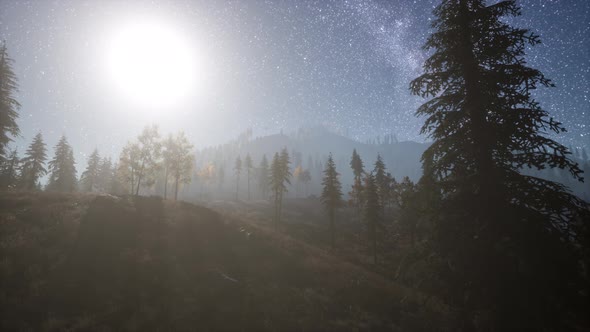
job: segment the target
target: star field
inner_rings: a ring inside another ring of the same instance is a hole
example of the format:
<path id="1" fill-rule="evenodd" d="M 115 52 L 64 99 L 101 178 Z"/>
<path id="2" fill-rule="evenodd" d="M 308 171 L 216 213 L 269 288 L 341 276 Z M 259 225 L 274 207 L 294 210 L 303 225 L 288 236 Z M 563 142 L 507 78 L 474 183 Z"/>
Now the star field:
<path id="1" fill-rule="evenodd" d="M 37 131 L 42 131 L 51 147 L 64 132 L 81 155 L 96 147 L 114 154 L 145 125 L 152 122 L 158 123 L 164 132 L 184 129 L 197 146 L 222 143 L 251 126 L 258 135 L 320 124 L 360 140 L 393 132 L 402 140 L 424 141 L 428 138 L 418 135 L 422 120 L 414 117 L 415 110 L 425 100 L 410 95 L 408 87 L 410 81 L 421 73 L 421 66 L 427 55 L 421 48 L 428 35 L 432 11 L 439 1 L 382 1 L 378 0 L 310 1 L 179 1 L 152 3 L 141 2 L 126 3 L 95 1 L 1 1 L 0 6 L 0 38 L 6 40 L 20 84 L 19 100 L 22 105 L 19 123 L 24 137 L 16 143 L 25 146 Z M 106 29 L 116 29 L 115 21 L 146 11 L 176 24 L 191 35 L 198 49 L 204 89 L 195 93 L 190 103 L 157 113 L 134 109 L 112 95 L 108 82 L 101 77 L 102 39 L 107 38 Z M 518 2 L 522 6 L 523 16 L 509 19 L 512 24 L 531 29 L 541 36 L 543 44 L 529 49 L 527 58 L 530 65 L 539 69 L 556 84 L 557 88 L 536 90 L 535 95 L 545 109 L 569 130 L 558 138 L 568 146 L 590 146 L 590 1 L 572 1 L 523 0 Z"/>

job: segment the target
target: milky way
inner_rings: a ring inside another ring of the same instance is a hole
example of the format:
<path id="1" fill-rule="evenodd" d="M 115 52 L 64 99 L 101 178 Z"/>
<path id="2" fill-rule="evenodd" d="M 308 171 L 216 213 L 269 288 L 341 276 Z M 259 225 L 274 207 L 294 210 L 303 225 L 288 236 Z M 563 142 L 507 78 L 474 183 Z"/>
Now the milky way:
<path id="1" fill-rule="evenodd" d="M 414 118 L 415 109 L 425 100 L 409 95 L 408 83 L 419 74 L 426 55 L 421 47 L 428 35 L 432 9 L 439 1 L 284 1 L 173 1 L 156 4 L 91 1 L 1 1 L 0 6 L 0 37 L 6 40 L 20 83 L 19 99 L 22 105 L 20 121 L 23 137 L 17 143 L 24 146 L 37 131 L 42 131 L 52 146 L 62 133 L 66 133 L 79 153 L 85 154 L 95 147 L 114 153 L 148 122 L 158 122 L 165 131 L 184 129 L 198 146 L 223 142 L 250 126 L 259 134 L 289 130 L 301 126 L 320 124 L 360 140 L 393 132 L 402 140 L 428 140 L 419 134 L 422 119 Z M 154 115 L 127 111 L 129 107 L 110 97 L 105 83 L 99 79 L 101 53 L 97 39 L 114 18 L 143 11 L 164 16 L 192 33 L 203 54 L 204 78 L 210 89 L 179 109 Z M 551 89 L 541 89 L 534 94 L 544 107 L 569 130 L 558 138 L 567 145 L 590 146 L 590 84 L 590 1 L 560 1 L 528 0 L 518 2 L 523 8 L 523 16 L 509 20 L 512 24 L 531 29 L 541 36 L 543 44 L 529 49 L 527 58 L 530 65 L 543 71 L 558 87 Z"/>

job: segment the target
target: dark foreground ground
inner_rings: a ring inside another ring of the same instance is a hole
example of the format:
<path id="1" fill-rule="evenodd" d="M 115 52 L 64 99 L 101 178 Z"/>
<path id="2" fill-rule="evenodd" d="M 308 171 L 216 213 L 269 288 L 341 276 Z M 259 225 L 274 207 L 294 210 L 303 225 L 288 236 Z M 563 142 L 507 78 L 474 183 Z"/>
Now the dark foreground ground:
<path id="1" fill-rule="evenodd" d="M 329 250 L 300 236 L 301 229 L 285 227 L 277 233 L 267 224 L 246 221 L 191 204 L 165 201 L 158 198 L 52 194 L 48 193 L 0 193 L 0 331 L 209 331 L 274 331 L 367 330 L 416 331 L 446 330 L 448 314 L 442 305 L 394 282 L 384 274 Z"/>

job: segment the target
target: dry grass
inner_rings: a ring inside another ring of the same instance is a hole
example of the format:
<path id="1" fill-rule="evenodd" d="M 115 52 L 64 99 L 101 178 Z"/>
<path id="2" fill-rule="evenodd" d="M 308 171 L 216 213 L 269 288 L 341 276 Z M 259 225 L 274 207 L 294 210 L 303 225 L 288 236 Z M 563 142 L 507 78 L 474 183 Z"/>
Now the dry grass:
<path id="1" fill-rule="evenodd" d="M 36 193 L 0 193 L 0 294 L 1 330 L 100 330 L 104 331 L 187 330 L 289 330 L 439 330 L 446 326 L 444 310 L 430 302 L 425 304 L 425 297 L 359 265 L 346 261 L 326 248 L 281 232 L 276 233 L 254 209 L 237 218 L 219 214 L 209 209 L 189 204 L 164 201 L 158 198 L 144 198 Z"/>

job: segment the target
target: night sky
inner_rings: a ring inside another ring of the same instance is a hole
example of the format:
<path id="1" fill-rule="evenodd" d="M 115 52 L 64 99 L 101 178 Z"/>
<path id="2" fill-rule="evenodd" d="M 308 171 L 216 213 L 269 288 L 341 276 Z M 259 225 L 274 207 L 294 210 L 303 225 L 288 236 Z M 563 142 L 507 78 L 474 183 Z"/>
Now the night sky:
<path id="1" fill-rule="evenodd" d="M 408 83 L 420 74 L 422 64 L 427 55 L 420 49 L 428 35 L 432 10 L 440 1 L 325 1 L 155 1 L 151 2 L 93 1 L 20 1 L 0 0 L 0 38 L 5 39 L 19 80 L 20 91 L 17 97 L 22 105 L 19 122 L 23 138 L 16 140 L 22 152 L 37 131 L 42 131 L 51 149 L 62 134 L 66 134 L 80 160 L 95 148 L 114 156 L 127 141 L 135 137 L 146 124 L 157 123 L 165 134 L 183 128 L 197 147 L 226 142 L 250 126 L 256 135 L 290 131 L 300 126 L 322 125 L 360 140 L 393 132 L 401 140 L 426 141 L 419 133 L 422 120 L 414 117 L 415 109 L 425 100 L 409 95 Z M 590 0 L 522 0 L 523 16 L 509 21 L 517 26 L 530 28 L 542 37 L 543 44 L 528 50 L 529 64 L 543 71 L 557 85 L 554 89 L 544 88 L 535 93 L 544 108 L 565 125 L 569 132 L 558 139 L 568 145 L 590 147 Z M 113 80 L 105 75 L 106 46 L 125 22 L 133 21 L 138 17 L 148 17 L 155 23 L 169 26 L 185 36 L 195 51 L 196 81 L 191 93 L 183 102 L 156 108 L 145 107 L 131 102 L 116 91 Z"/>

